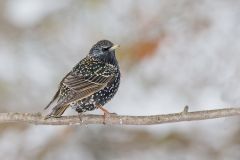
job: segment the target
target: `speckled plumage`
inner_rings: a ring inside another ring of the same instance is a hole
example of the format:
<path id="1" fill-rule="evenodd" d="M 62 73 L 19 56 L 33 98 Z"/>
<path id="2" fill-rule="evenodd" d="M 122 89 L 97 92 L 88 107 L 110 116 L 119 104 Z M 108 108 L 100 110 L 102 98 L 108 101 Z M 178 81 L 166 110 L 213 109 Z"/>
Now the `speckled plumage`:
<path id="1" fill-rule="evenodd" d="M 52 100 L 47 106 L 47 109 L 56 99 L 58 103 L 54 106 L 52 112 L 46 117 L 60 117 L 68 107 L 71 107 L 80 113 L 93 110 L 102 106 L 112 99 L 116 93 L 118 89 L 120 81 L 120 72 L 118 63 L 115 56 L 115 52 L 116 46 L 113 45 L 113 43 L 107 40 L 102 40 L 95 44 L 91 49 L 88 55 L 77 64 L 63 79 L 60 83 L 59 89 L 55 95 Z"/>

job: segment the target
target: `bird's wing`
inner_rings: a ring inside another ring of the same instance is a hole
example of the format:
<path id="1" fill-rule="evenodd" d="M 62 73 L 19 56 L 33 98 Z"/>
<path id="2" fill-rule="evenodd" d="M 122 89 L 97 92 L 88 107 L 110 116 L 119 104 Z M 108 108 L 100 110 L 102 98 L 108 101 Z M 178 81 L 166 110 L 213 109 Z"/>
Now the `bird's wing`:
<path id="1" fill-rule="evenodd" d="M 59 86 L 57 91 L 50 102 L 49 103 L 44 109 L 50 108 L 49 107 L 58 97 L 60 93 L 60 89 L 62 81 Z M 70 73 L 70 72 L 63 78 L 64 80 Z"/>
<path id="2" fill-rule="evenodd" d="M 83 70 L 84 74 L 76 74 L 75 68 L 74 70 L 63 79 L 61 83 L 69 89 L 74 94 L 72 95 L 68 95 L 55 106 L 54 108 L 58 108 L 59 106 L 63 106 L 71 103 L 75 101 L 80 100 L 89 96 L 97 92 L 107 86 L 107 85 L 110 81 L 114 80 L 115 74 L 113 66 L 109 65 L 103 65 L 100 69 L 96 70 L 92 67 L 88 65 L 88 69 L 84 71 L 84 67 L 87 66 L 82 64 L 78 66 L 78 70 Z"/>

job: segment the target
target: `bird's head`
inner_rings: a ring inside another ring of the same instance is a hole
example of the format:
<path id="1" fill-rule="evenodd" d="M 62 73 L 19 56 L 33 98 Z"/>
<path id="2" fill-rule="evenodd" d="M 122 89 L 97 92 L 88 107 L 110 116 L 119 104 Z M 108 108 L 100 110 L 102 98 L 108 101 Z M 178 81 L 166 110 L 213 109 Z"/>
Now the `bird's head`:
<path id="1" fill-rule="evenodd" d="M 90 56 L 97 58 L 106 62 L 112 63 L 112 61 L 116 61 L 115 54 L 115 49 L 116 49 L 120 46 L 118 45 L 114 45 L 111 41 L 105 40 L 100 40 L 102 41 L 98 41 L 91 49 L 89 53 Z"/>

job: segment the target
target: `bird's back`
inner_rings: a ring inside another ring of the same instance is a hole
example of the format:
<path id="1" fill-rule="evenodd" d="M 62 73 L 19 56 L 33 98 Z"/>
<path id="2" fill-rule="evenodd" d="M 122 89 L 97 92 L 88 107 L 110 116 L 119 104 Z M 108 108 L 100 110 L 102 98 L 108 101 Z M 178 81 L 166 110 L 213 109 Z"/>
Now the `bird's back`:
<path id="1" fill-rule="evenodd" d="M 97 108 L 96 104 L 99 104 L 103 106 L 105 104 L 114 97 L 119 87 L 120 81 L 120 71 L 118 66 L 113 66 L 113 65 L 100 62 L 97 63 L 88 69 L 94 72 L 97 76 L 97 74 L 107 76 L 113 76 L 113 77 L 106 85 L 106 86 L 93 94 L 72 104 L 72 107 L 77 110 L 75 111 L 82 112 L 89 111 L 93 110 Z"/>

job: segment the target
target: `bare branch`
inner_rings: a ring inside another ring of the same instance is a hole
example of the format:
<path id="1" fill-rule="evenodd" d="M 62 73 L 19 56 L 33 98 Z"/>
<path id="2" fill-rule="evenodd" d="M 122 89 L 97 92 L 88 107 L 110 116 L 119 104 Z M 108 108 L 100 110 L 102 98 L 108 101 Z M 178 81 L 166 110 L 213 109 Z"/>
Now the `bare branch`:
<path id="1" fill-rule="evenodd" d="M 186 106 L 182 112 L 178 113 L 166 114 L 160 115 L 138 116 L 113 115 L 112 115 L 105 120 L 106 124 L 117 125 L 150 125 L 167 123 L 187 121 L 205 120 L 210 119 L 227 117 L 234 116 L 240 116 L 240 108 L 229 108 L 209 110 L 190 112 L 188 110 L 188 106 Z M 104 120 L 102 115 L 82 115 L 81 117 L 77 116 L 64 116 L 60 118 L 50 118 L 45 120 L 41 113 L 0 113 L 0 123 L 15 122 L 17 123 L 20 122 L 36 124 L 47 125 L 66 125 L 89 124 L 103 124 L 103 120 Z"/>

